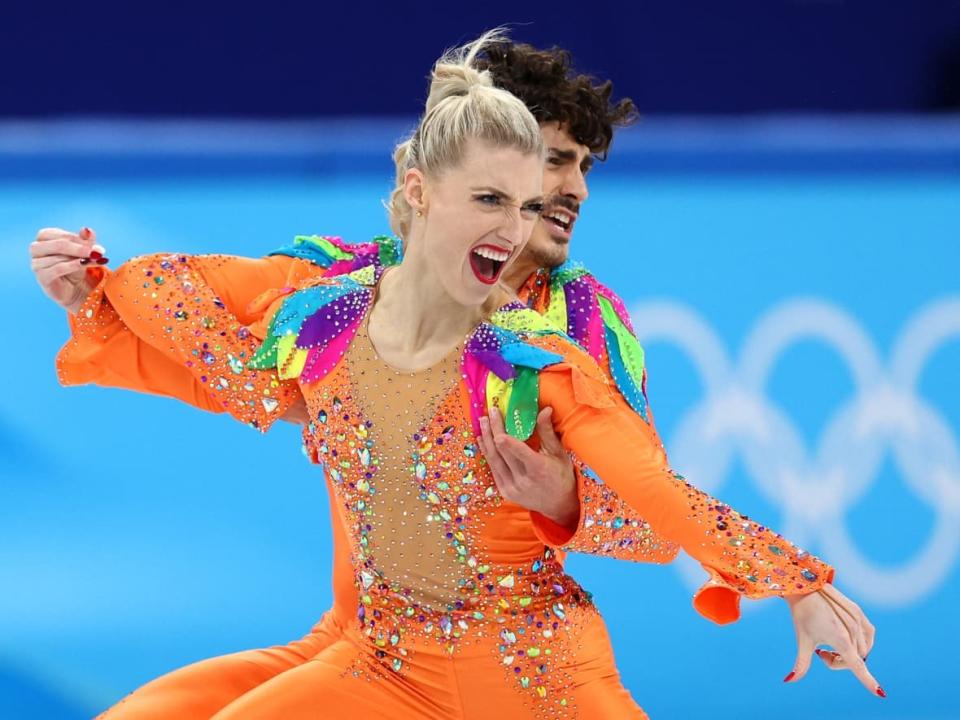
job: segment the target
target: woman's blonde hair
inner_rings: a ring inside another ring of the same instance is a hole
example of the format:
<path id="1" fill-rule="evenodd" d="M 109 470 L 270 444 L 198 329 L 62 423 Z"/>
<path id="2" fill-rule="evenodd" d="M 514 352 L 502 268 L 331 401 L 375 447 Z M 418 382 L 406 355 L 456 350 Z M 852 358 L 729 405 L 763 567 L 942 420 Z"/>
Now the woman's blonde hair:
<path id="1" fill-rule="evenodd" d="M 469 44 L 445 52 L 432 68 L 430 89 L 424 114 L 412 136 L 397 145 L 394 152 L 396 179 L 394 190 L 386 203 L 392 231 L 401 238 L 406 239 L 412 210 L 403 193 L 404 176 L 409 169 L 416 168 L 429 175 L 438 176 L 443 170 L 456 166 L 462 158 L 467 141 L 473 137 L 496 145 L 514 148 L 523 153 L 544 154 L 543 143 L 538 123 L 523 102 L 507 91 L 494 87 L 491 72 L 475 68 L 475 59 L 488 45 L 506 40 L 504 29 L 498 29 L 487 32 Z"/>

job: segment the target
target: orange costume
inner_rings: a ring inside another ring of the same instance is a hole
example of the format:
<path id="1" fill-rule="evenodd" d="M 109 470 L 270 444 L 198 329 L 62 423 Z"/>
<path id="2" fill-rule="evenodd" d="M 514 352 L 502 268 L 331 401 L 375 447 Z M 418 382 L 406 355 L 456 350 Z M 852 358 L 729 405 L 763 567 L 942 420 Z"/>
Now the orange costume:
<path id="1" fill-rule="evenodd" d="M 638 560 L 670 561 L 680 545 L 711 573 L 693 600 L 697 610 L 718 623 L 737 619 L 739 596 L 761 597 L 812 592 L 833 579 L 832 568 L 690 485 L 672 470 L 640 397 L 626 385 L 623 371 L 638 376 L 629 345 L 606 345 L 616 385 L 583 348 L 519 302 L 505 306 L 435 367 L 416 373 L 397 372 L 378 359 L 364 327 L 385 262 L 362 265 L 348 276 L 324 277 L 308 259 L 280 256 L 257 261 L 159 254 L 141 258 L 107 273 L 72 322 L 74 334 L 57 359 L 63 384 L 93 382 L 174 396 L 206 410 L 225 412 L 264 431 L 302 394 L 312 421 L 304 433 L 309 455 L 324 467 L 334 521 L 334 607 L 310 634 L 297 643 L 204 661 L 151 682 L 105 713 L 106 718 L 309 718 L 333 716 L 426 718 L 645 717 L 619 682 L 606 629 L 588 593 L 563 571 L 561 546 Z M 528 441 L 539 408 L 550 406 L 561 443 L 596 474 L 578 472 L 582 518 L 573 532 L 501 498 L 476 443 L 479 417 L 493 406 L 501 407 L 513 436 Z"/>

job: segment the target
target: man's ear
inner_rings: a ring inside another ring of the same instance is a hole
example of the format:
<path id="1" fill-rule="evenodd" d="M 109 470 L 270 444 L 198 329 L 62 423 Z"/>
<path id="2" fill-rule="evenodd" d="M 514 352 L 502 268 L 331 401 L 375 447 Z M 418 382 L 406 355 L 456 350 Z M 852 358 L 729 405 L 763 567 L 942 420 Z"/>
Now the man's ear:
<path id="1" fill-rule="evenodd" d="M 418 168 L 411 168 L 405 172 L 403 183 L 403 191 L 405 200 L 415 213 L 422 215 L 426 212 L 428 195 L 427 184 L 424 174 Z"/>

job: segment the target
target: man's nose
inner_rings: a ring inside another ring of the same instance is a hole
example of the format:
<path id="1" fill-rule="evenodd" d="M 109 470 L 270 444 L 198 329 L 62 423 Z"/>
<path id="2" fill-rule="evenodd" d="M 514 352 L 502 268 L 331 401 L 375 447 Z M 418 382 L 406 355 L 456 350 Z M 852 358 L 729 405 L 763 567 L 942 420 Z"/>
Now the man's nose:
<path id="1" fill-rule="evenodd" d="M 579 202 L 585 201 L 589 195 L 585 174 L 579 166 L 573 166 L 569 172 L 565 173 L 559 192 L 562 195 L 574 199 Z"/>

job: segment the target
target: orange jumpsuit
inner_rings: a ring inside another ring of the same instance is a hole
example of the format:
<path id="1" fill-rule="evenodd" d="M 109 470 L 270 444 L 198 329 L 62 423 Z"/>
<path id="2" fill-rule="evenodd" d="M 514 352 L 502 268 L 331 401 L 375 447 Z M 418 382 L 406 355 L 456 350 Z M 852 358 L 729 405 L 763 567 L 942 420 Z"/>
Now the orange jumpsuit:
<path id="1" fill-rule="evenodd" d="M 310 444 L 324 464 L 335 513 L 336 577 L 351 576 L 353 588 L 335 581 L 335 607 L 328 622 L 298 644 L 207 661 L 192 667 L 216 688 L 207 704 L 176 713 L 181 717 L 251 717 L 313 717 L 351 713 L 359 717 L 481 717 L 495 708 L 505 717 L 643 717 L 618 680 L 605 629 L 587 593 L 564 573 L 558 556 L 543 538 L 557 529 L 500 498 L 473 440 L 476 418 L 486 401 L 511 409 L 509 386 L 490 372 L 481 386 L 456 353 L 425 373 L 396 373 L 377 360 L 358 320 L 338 335 L 327 333 L 311 347 L 313 380 L 305 381 L 303 364 L 291 372 L 291 348 L 276 353 L 281 373 L 248 369 L 269 318 L 277 319 L 294 285 L 339 287 L 340 280 L 301 280 L 311 272 L 296 261 L 276 264 L 286 276 L 244 315 L 232 313 L 206 282 L 205 261 L 181 256 L 152 256 L 129 263 L 104 280 L 74 321 L 74 337 L 57 359 L 63 383 L 97 382 L 172 395 L 209 410 L 224 411 L 265 430 L 301 392 L 312 417 Z M 812 591 L 832 578 L 832 569 L 690 486 L 670 471 L 656 434 L 613 389 L 591 358 L 563 337 L 507 326 L 519 318 L 503 318 L 518 364 L 531 352 L 554 353 L 556 359 L 531 372 L 518 372 L 513 393 L 534 376 L 539 385 L 534 408 L 551 405 L 563 444 L 598 472 L 610 490 L 643 514 L 650 525 L 625 526 L 641 546 L 676 541 L 708 568 L 712 579 L 696 594 L 695 607 L 718 623 L 736 619 L 739 595 L 759 597 Z M 191 672 L 178 671 L 144 687 L 107 717 L 158 717 Z M 353 291 L 354 314 L 365 318 L 373 275 Z M 132 355 L 138 359 L 129 373 L 109 358 Z M 591 534 L 587 546 L 596 544 L 594 529 L 579 524 L 575 535 Z M 230 285 L 242 296 L 244 283 Z M 238 295 L 229 305 L 245 305 Z"/>

